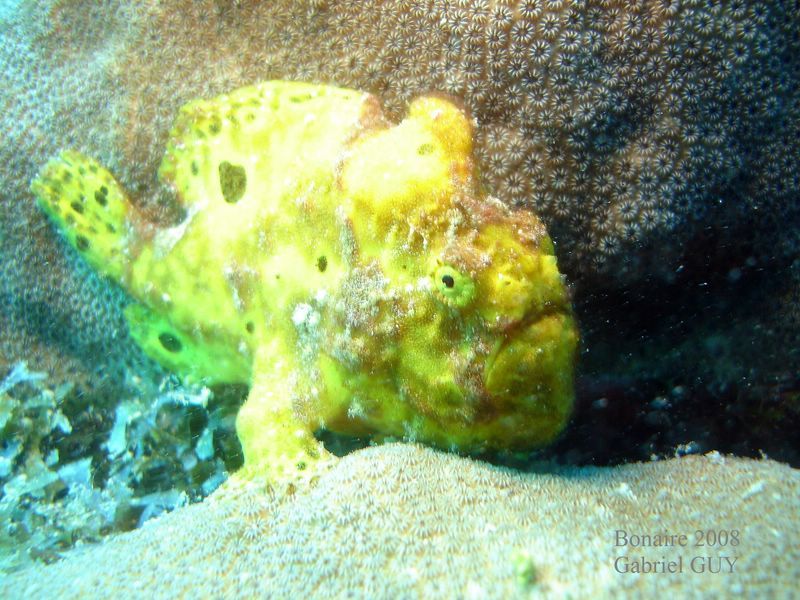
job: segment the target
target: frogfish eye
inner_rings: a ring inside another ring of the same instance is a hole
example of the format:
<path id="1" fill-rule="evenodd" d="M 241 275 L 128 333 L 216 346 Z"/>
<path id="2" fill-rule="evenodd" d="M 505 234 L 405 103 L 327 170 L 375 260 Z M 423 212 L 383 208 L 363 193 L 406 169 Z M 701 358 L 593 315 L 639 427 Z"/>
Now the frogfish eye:
<path id="1" fill-rule="evenodd" d="M 448 265 L 439 265 L 433 274 L 433 283 L 438 297 L 445 303 L 452 306 L 461 307 L 467 306 L 473 299 L 475 295 L 475 286 L 473 281 L 468 275 L 461 272 Z"/>

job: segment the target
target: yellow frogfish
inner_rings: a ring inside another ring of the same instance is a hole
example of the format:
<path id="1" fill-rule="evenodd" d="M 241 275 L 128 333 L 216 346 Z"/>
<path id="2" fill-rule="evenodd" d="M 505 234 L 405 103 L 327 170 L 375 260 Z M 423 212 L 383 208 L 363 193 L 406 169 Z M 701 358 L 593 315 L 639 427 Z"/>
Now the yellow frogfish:
<path id="1" fill-rule="evenodd" d="M 185 378 L 206 384 L 247 383 L 251 390 L 235 421 L 244 456 L 243 476 L 291 481 L 308 475 L 331 457 L 314 435 L 317 430 L 418 440 L 451 450 L 520 450 L 548 444 L 566 426 L 574 402 L 573 380 L 578 334 L 567 290 L 544 226 L 530 211 L 511 209 L 481 191 L 472 154 L 472 127 L 464 110 L 434 94 L 413 99 L 402 122 L 388 123 L 375 96 L 354 90 L 295 82 L 269 81 L 182 106 L 172 130 L 158 176 L 173 192 L 184 218 L 176 225 L 158 227 L 143 217 L 111 174 L 90 157 L 66 150 L 47 164 L 31 185 L 39 204 L 71 244 L 97 270 L 122 285 L 134 301 L 124 312 L 133 339 L 157 362 Z"/>

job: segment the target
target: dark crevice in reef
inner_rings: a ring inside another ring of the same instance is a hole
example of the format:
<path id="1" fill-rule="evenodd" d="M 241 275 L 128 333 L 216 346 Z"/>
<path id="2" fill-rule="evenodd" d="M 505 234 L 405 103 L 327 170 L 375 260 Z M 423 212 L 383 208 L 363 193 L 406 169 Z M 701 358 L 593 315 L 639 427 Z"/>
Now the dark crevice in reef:
<path id="1" fill-rule="evenodd" d="M 745 456 L 766 455 L 796 466 L 800 464 L 800 447 L 794 434 L 800 424 L 800 343 L 787 315 L 767 320 L 763 315 L 781 315 L 781 303 L 797 289 L 797 279 L 792 277 L 789 261 L 761 255 L 745 231 L 719 233 L 709 228 L 704 235 L 690 240 L 682 265 L 672 282 L 652 279 L 632 288 L 576 296 L 575 305 L 580 321 L 583 347 L 574 418 L 567 431 L 545 454 L 568 462 L 604 465 L 691 452 L 707 452 L 713 450 Z M 735 247 L 725 241 L 739 238 Z"/>

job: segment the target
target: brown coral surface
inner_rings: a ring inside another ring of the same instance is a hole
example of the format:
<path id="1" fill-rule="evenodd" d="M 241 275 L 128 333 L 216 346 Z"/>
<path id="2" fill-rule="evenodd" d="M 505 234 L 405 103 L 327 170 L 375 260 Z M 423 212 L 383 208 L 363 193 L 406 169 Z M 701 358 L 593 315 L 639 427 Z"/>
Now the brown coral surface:
<path id="1" fill-rule="evenodd" d="M 287 496 L 262 491 L 258 486 L 227 485 L 206 501 L 152 521 L 139 530 L 72 553 L 64 561 L 19 572 L 0 582 L 0 595 L 6 598 L 166 598 L 177 597 L 550 598 L 575 597 L 609 598 L 696 597 L 791 597 L 800 573 L 800 522 L 794 517 L 800 509 L 800 474 L 773 461 L 728 458 L 715 454 L 604 469 L 576 468 L 523 474 L 409 445 L 388 445 L 352 454 L 323 476 L 315 487 Z M 643 559 L 651 563 L 681 562 L 674 572 L 641 574 L 620 572 Z M 650 535 L 650 545 L 621 545 L 619 531 L 630 541 Z"/>

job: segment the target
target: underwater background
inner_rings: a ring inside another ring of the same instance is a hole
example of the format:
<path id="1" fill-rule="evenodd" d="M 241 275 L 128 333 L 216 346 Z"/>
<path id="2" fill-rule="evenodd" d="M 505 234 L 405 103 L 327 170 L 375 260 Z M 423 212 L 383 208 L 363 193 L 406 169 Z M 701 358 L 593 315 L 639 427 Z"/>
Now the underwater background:
<path id="1" fill-rule="evenodd" d="M 644 596 L 659 593 L 792 597 L 798 580 L 800 516 L 800 252 L 800 12 L 795 1 L 432 0 L 352 1 L 0 1 L 0 132 L 0 595 L 7 597 L 175 596 L 192 589 L 201 596 L 512 597 Z M 97 273 L 58 235 L 34 200 L 29 185 L 51 157 L 73 148 L 105 165 L 151 221 L 170 225 L 178 219 L 156 175 L 179 107 L 271 78 L 334 85 L 372 92 L 395 123 L 416 96 L 436 91 L 462 104 L 473 120 L 475 161 L 482 186 L 506 205 L 538 215 L 546 225 L 569 288 L 581 337 L 572 420 L 553 444 L 532 452 L 493 452 L 470 457 L 404 442 L 316 432 L 334 454 L 345 457 L 309 489 L 223 484 L 244 462 L 234 420 L 249 391 L 246 385 L 191 385 L 149 358 L 132 339 L 123 312 L 130 299 L 122 289 Z M 619 546 L 617 533 L 688 536 L 688 545 Z M 640 574 L 629 565 L 646 562 L 657 572 Z M 665 566 L 680 559 L 680 573 Z"/>

